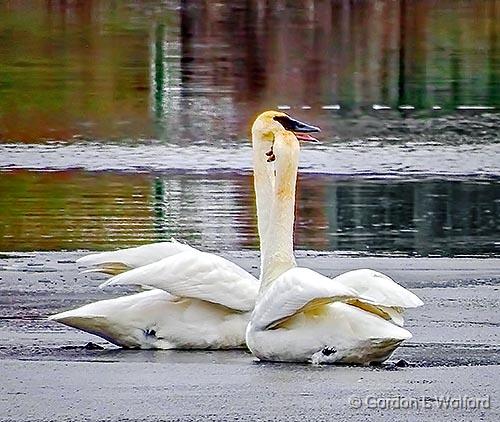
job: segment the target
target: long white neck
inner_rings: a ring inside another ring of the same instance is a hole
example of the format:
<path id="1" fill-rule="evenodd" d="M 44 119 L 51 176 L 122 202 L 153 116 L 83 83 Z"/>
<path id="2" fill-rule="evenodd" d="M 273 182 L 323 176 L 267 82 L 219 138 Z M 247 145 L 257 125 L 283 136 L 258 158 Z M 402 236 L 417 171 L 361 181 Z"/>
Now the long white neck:
<path id="1" fill-rule="evenodd" d="M 274 190 L 274 168 L 267 160 L 268 156 L 265 154 L 270 151 L 274 137 L 253 131 L 252 134 L 253 156 L 254 182 L 254 188 L 256 196 L 256 205 L 257 213 L 258 231 L 260 242 L 260 249 L 262 250 L 264 238 L 268 227 Z"/>
<path id="2" fill-rule="evenodd" d="M 271 282 L 284 272 L 296 265 L 293 249 L 293 234 L 295 215 L 295 197 L 299 152 L 299 145 L 295 135 L 289 132 L 282 132 L 275 135 L 275 142 L 273 148 L 276 157 L 275 166 L 275 177 L 272 195 L 272 201 L 267 204 L 272 203 L 265 233 L 261 238 L 261 293 L 269 286 Z"/>

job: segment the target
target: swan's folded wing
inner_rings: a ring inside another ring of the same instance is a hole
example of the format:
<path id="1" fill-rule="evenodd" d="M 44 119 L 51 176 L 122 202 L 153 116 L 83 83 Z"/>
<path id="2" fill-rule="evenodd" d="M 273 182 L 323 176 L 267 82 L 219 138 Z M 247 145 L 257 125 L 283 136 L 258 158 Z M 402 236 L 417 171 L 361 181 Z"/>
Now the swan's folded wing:
<path id="1" fill-rule="evenodd" d="M 220 304 L 229 308 L 241 311 L 249 311 L 253 309 L 259 286 L 258 280 L 239 266 L 219 256 L 213 254 L 202 252 L 193 249 L 129 271 L 111 278 L 100 286 L 117 285 L 146 285 L 164 290 L 178 297 L 194 298 Z"/>
<path id="2" fill-rule="evenodd" d="M 350 303 L 389 320 L 400 326 L 404 326 L 404 320 L 403 315 L 406 308 L 413 308 L 423 305 L 423 302 L 414 294 L 397 283 L 385 274 L 369 269 L 360 269 L 343 273 L 332 280 L 356 291 L 359 299 Z M 374 306 L 366 306 L 362 303 L 367 303 Z"/>
<path id="3" fill-rule="evenodd" d="M 386 307 L 397 308 L 413 308 L 423 305 L 423 302 L 414 294 L 397 283 L 385 274 L 369 269 L 361 269 L 346 272 L 332 279 L 334 281 L 355 290 L 361 299 L 366 298 L 370 303 Z"/>
<path id="4" fill-rule="evenodd" d="M 169 242 L 161 242 L 130 248 L 87 255 L 80 258 L 76 261 L 79 264 L 87 266 L 93 266 L 98 267 L 85 272 L 103 272 L 108 274 L 115 275 L 127 270 L 150 264 L 185 251 L 195 249 L 187 245 L 173 240 Z"/>
<path id="5" fill-rule="evenodd" d="M 307 268 L 296 267 L 287 271 L 277 278 L 259 299 L 252 316 L 252 323 L 257 330 L 272 329 L 297 313 L 315 308 L 334 301 L 346 301 L 356 299 L 357 295 L 354 290 L 341 284 L 333 282 L 333 280 Z"/>

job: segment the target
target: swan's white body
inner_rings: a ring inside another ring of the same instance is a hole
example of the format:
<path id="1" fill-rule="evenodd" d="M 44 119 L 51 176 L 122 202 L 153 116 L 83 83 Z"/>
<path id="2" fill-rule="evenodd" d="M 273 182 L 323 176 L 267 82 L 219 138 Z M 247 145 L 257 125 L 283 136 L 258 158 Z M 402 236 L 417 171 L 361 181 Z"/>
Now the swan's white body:
<path id="1" fill-rule="evenodd" d="M 363 364 L 385 361 L 402 341 L 411 338 L 410 333 L 393 322 L 403 323 L 400 312 L 401 304 L 406 302 L 406 307 L 419 306 L 420 302 L 410 291 L 402 302 L 396 293 L 403 288 L 381 274 L 372 270 L 355 270 L 331 279 L 307 268 L 295 267 L 288 270 L 272 282 L 259 298 L 247 329 L 247 344 L 251 351 L 261 360 L 323 363 L 348 363 Z M 381 279 L 376 297 L 361 293 L 363 285 Z M 399 306 L 388 306 L 395 303 Z"/>
<path id="2" fill-rule="evenodd" d="M 148 349 L 222 349 L 243 347 L 245 342 L 244 334 L 250 313 L 242 313 L 198 299 L 180 298 L 159 289 L 155 289 L 135 294 L 93 303 L 52 316 L 51 319 L 101 337 L 121 347 Z"/>
<path id="3" fill-rule="evenodd" d="M 404 309 L 422 305 L 420 299 L 385 275 L 372 270 L 355 270 L 330 279 L 309 269 L 296 267 L 293 251 L 293 232 L 296 182 L 299 150 L 298 140 L 293 133 L 275 128 L 272 134 L 274 142 L 273 147 L 275 160 L 273 172 L 254 165 L 257 204 L 261 203 L 257 185 L 268 178 L 272 187 L 271 210 L 265 214 L 266 227 L 259 231 L 261 239 L 261 285 L 259 295 L 246 334 L 247 345 L 254 355 L 263 360 L 297 362 L 366 364 L 385 361 L 401 342 L 411 337 L 410 333 L 399 326 L 403 324 L 402 313 Z M 269 142 L 265 138 L 270 126 L 274 126 L 272 114 L 267 117 L 265 112 L 253 125 L 254 152 L 261 150 L 260 141 Z"/>
<path id="4" fill-rule="evenodd" d="M 51 319 L 99 336 L 119 346 L 132 348 L 181 349 L 223 349 L 245 347 L 245 329 L 255 302 L 259 284 L 257 279 L 237 265 L 219 256 L 203 252 L 175 241 L 160 243 L 122 250 L 91 255 L 81 258 L 78 262 L 96 266 L 92 271 L 115 273 L 133 268 L 110 279 L 102 285 L 128 284 L 146 286 L 152 290 L 113 299 L 103 300 L 51 316 Z"/>

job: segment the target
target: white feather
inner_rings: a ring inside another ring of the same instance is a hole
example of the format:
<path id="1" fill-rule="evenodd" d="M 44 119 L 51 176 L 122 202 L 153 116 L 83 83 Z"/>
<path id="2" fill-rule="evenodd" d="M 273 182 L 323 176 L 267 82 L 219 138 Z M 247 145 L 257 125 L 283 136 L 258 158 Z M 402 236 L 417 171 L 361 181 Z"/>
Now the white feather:
<path id="1" fill-rule="evenodd" d="M 258 280 L 239 266 L 217 255 L 194 250 L 190 250 L 161 260 L 157 262 L 131 270 L 113 277 L 100 286 L 125 285 L 139 285 L 143 284 L 164 290 L 176 296 L 194 298 L 222 305 L 238 311 L 249 311 L 253 309 L 259 285 Z"/>
<path id="2" fill-rule="evenodd" d="M 240 267 L 221 257 L 199 251 L 189 246 L 174 241 L 109 252 L 101 253 L 82 258 L 78 262 L 101 267 L 85 271 L 90 272 L 104 271 L 110 273 L 123 268 L 119 264 L 138 267 L 109 280 L 104 285 L 133 284 L 151 288 L 158 284 L 162 288 L 109 300 L 103 300 L 51 316 L 50 319 L 99 336 L 122 347 L 168 349 L 176 348 L 189 349 L 223 349 L 245 347 L 245 331 L 258 289 L 258 280 Z"/>
<path id="3" fill-rule="evenodd" d="M 190 246 L 172 239 L 170 242 L 161 242 L 130 248 L 87 255 L 76 260 L 78 264 L 89 266 L 101 266 L 104 264 L 120 263 L 125 265 L 129 268 L 135 268 L 152 263 L 164 258 L 189 250 L 196 250 Z"/>
<path id="4" fill-rule="evenodd" d="M 348 302 L 357 299 L 375 306 L 370 297 L 361 295 L 354 289 L 338 282 L 337 278 L 331 279 L 307 268 L 295 267 L 285 272 L 271 283 L 258 299 L 247 332 L 247 344 L 254 354 L 262 360 L 297 361 L 310 361 L 316 363 L 367 363 L 385 360 L 402 341 L 411 338 L 410 333 L 375 314 L 352 305 Z M 394 314 L 393 308 L 378 307 L 397 322 L 402 322 Z M 331 350 L 332 354 L 325 354 L 322 350 Z M 318 304 L 309 309 L 308 304 Z"/>
<path id="5" fill-rule="evenodd" d="M 334 282 L 329 278 L 307 268 L 295 267 L 285 272 L 275 280 L 272 283 L 259 298 L 255 307 L 252 319 L 255 328 L 264 330 L 304 309 L 312 300 L 322 299 L 334 301 L 352 298 L 356 298 L 356 293 L 354 290 Z"/>
<path id="6" fill-rule="evenodd" d="M 414 294 L 397 283 L 385 274 L 369 269 L 357 269 L 342 274 L 332 279 L 336 282 L 355 290 L 360 298 L 366 298 L 371 302 L 385 307 L 412 308 L 423 305 L 423 302 Z"/>

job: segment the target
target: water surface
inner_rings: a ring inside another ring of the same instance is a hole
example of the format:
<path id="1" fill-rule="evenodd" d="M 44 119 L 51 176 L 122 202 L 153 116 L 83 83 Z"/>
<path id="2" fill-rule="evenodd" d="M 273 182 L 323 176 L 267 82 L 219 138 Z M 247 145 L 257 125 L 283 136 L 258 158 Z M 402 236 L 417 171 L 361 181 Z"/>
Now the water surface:
<path id="1" fill-rule="evenodd" d="M 0 251 L 16 250 L 105 249 L 130 246 L 176 238 L 211 251 L 258 249 L 254 197 L 251 175 L 233 173 L 189 174 L 135 174 L 73 171 L 45 173 L 19 171 L 0 174 Z M 297 249 L 342 251 L 362 255 L 384 254 L 418 256 L 499 255 L 500 198 L 497 182 L 489 180 L 381 179 L 345 179 L 324 175 L 301 175 L 299 179 L 295 243 Z"/>
<path id="2" fill-rule="evenodd" d="M 14 1 L 0 2 L 0 250 L 105 249 L 167 239 L 174 236 L 210 250 L 256 249 L 254 197 L 251 189 L 249 127 L 252 118 L 262 110 L 288 105 L 291 114 L 322 127 L 321 144 L 303 148 L 295 243 L 298 249 L 353 251 L 357 254 L 460 255 L 497 255 L 498 240 L 500 85 L 498 37 L 500 27 L 498 0 L 442 1 L 421 0 L 254 2 L 239 0 L 228 2 L 170 1 Z"/>

